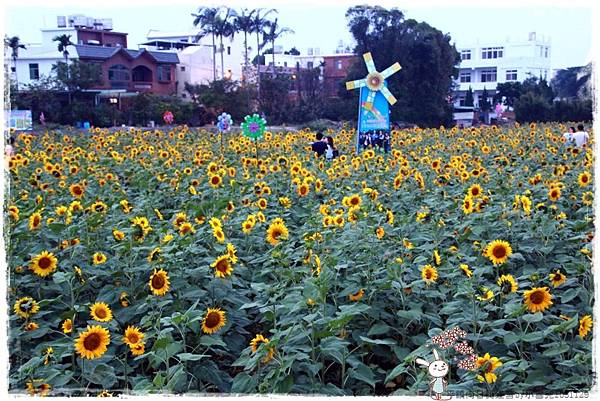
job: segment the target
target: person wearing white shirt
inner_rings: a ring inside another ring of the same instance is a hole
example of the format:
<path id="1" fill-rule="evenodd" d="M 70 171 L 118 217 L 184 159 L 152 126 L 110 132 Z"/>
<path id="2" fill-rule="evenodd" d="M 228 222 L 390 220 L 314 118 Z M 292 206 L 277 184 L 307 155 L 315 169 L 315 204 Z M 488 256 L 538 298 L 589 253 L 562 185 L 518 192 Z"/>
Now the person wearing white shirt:
<path id="1" fill-rule="evenodd" d="M 564 133 L 563 136 L 565 139 L 566 144 L 570 144 L 573 140 L 573 134 L 576 132 L 574 127 L 570 126 L 572 127 L 569 127 L 568 132 Z"/>
<path id="2" fill-rule="evenodd" d="M 577 133 L 576 131 L 573 135 L 572 133 L 572 139 L 575 143 L 577 147 L 581 147 L 587 143 L 589 139 L 589 134 L 585 131 L 584 130 L 584 126 L 580 123 L 577 128 Z"/>

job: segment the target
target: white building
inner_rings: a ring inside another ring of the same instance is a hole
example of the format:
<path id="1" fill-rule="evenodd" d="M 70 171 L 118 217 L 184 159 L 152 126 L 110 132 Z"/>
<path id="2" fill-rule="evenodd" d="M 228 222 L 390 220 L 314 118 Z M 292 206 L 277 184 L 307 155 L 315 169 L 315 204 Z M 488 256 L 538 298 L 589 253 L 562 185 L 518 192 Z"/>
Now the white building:
<path id="1" fill-rule="evenodd" d="M 68 16 L 58 16 L 56 27 L 40 29 L 41 35 L 41 43 L 24 43 L 27 49 L 19 49 L 16 67 L 11 59 L 11 70 L 14 79 L 18 80 L 19 87 L 35 82 L 43 76 L 50 76 L 53 65 L 60 61 L 64 61 L 64 54 L 58 51 L 58 43 L 53 40 L 56 36 L 69 35 L 72 43 L 77 44 L 100 44 L 95 38 L 102 37 L 103 42 L 112 43 L 112 46 L 126 44 L 126 34 L 112 31 L 112 20 L 107 18 L 98 19 L 81 15 L 72 15 Z M 67 48 L 69 60 L 78 59 L 78 54 L 74 45 Z M 5 48 L 5 58 L 10 60 L 12 50 Z"/>
<path id="2" fill-rule="evenodd" d="M 197 35 L 200 29 L 194 28 L 189 30 L 177 32 L 162 31 L 151 29 L 147 35 L 147 41 L 138 46 L 150 50 L 172 51 L 177 52 L 180 62 L 177 68 L 176 79 L 178 83 L 177 88 L 177 94 L 183 98 L 187 97 L 184 88 L 184 83 L 199 84 L 207 84 L 213 81 L 214 77 L 213 66 L 213 53 L 216 58 L 216 79 L 223 79 L 241 80 L 244 63 L 244 51 L 243 34 L 236 34 L 233 39 L 223 38 L 223 49 L 220 49 L 220 39 L 215 38 L 216 54 L 213 50 L 212 37 L 209 35 L 197 40 Z M 254 57 L 256 52 L 252 50 L 253 35 L 248 35 L 248 42 L 249 48 L 248 53 L 249 63 Z M 221 65 L 221 50 L 223 54 L 223 69 Z"/>
<path id="3" fill-rule="evenodd" d="M 481 100 L 484 88 L 487 90 L 490 102 L 498 84 L 508 82 L 522 82 L 526 79 L 532 77 L 542 78 L 548 80 L 552 78 L 551 61 L 551 42 L 549 38 L 538 37 L 535 32 L 531 32 L 526 40 L 511 41 L 508 37 L 505 42 L 497 42 L 477 43 L 470 45 L 457 46 L 461 59 L 458 78 L 455 82 L 457 86 L 453 97 L 455 106 L 465 106 L 465 99 L 469 86 L 472 90 L 474 97 L 474 106 L 478 107 Z"/>

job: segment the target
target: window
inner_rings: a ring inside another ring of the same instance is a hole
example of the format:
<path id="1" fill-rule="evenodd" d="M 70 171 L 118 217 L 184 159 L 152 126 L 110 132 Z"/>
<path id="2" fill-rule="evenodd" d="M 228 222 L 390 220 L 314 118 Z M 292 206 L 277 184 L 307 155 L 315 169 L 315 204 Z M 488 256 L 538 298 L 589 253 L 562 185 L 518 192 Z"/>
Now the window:
<path id="1" fill-rule="evenodd" d="M 231 55 L 231 48 L 229 45 L 227 48 L 227 55 Z"/>
<path id="2" fill-rule="evenodd" d="M 465 107 L 466 105 L 466 97 L 462 96 L 460 97 L 459 98 L 459 106 L 461 107 Z"/>
<path id="3" fill-rule="evenodd" d="M 284 62 L 284 67 L 287 67 L 288 66 L 287 62 L 288 61 Z"/>
<path id="4" fill-rule="evenodd" d="M 30 80 L 35 80 L 39 79 L 39 64 L 37 63 L 30 63 L 29 66 L 29 70 Z"/>
<path id="5" fill-rule="evenodd" d="M 171 66 L 169 65 L 159 65 L 157 68 L 157 75 L 158 81 L 164 82 L 168 82 L 171 81 Z"/>
<path id="6" fill-rule="evenodd" d="M 460 75 L 460 82 L 463 83 L 471 82 L 471 73 L 469 72 L 461 72 Z"/>
<path id="7" fill-rule="evenodd" d="M 342 70 L 342 60 L 337 60 L 335 64 L 336 65 L 336 69 L 338 70 Z"/>
<path id="8" fill-rule="evenodd" d="M 314 62 L 311 61 L 307 62 L 307 67 L 308 69 L 312 69 L 313 67 L 313 63 Z"/>
<path id="9" fill-rule="evenodd" d="M 470 60 L 471 58 L 471 50 L 462 50 L 461 53 L 461 60 Z"/>
<path id="10" fill-rule="evenodd" d="M 180 69 L 183 73 L 186 69 L 185 68 L 185 67 L 186 66 L 181 66 Z"/>
<path id="11" fill-rule="evenodd" d="M 481 82 L 496 82 L 497 78 L 496 71 L 495 67 L 494 69 L 490 69 L 482 70 L 481 73 Z"/>
<path id="12" fill-rule="evenodd" d="M 549 56 L 549 47 L 545 47 L 545 58 L 548 58 Z"/>
<path id="13" fill-rule="evenodd" d="M 111 66 L 108 70 L 108 77 L 109 81 L 129 81 L 130 79 L 130 73 L 128 68 L 123 65 L 118 64 Z"/>
<path id="14" fill-rule="evenodd" d="M 503 56 L 503 47 L 490 47 L 488 48 L 482 48 L 482 59 L 491 59 L 502 58 Z"/>
<path id="15" fill-rule="evenodd" d="M 506 81 L 516 81 L 517 79 L 517 70 L 513 69 L 514 70 L 506 70 Z"/>

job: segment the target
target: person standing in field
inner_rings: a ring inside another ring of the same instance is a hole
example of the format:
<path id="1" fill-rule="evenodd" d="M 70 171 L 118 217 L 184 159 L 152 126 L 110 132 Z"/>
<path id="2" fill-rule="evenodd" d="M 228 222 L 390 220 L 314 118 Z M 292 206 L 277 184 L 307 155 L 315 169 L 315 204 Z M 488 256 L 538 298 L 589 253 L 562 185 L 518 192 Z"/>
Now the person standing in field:
<path id="1" fill-rule="evenodd" d="M 312 151 L 318 154 L 318 156 L 321 156 L 326 152 L 327 148 L 327 144 L 325 140 L 324 142 L 324 135 L 320 132 L 319 131 L 316 135 L 316 141 L 312 143 L 311 148 L 312 146 Z"/>
<path id="2" fill-rule="evenodd" d="M 572 139 L 575 143 L 577 147 L 581 147 L 587 144 L 587 143 L 589 139 L 589 135 L 585 130 L 584 132 L 584 128 L 583 124 L 579 124 L 577 127 L 577 133 L 576 131 L 573 135 L 572 133 Z"/>

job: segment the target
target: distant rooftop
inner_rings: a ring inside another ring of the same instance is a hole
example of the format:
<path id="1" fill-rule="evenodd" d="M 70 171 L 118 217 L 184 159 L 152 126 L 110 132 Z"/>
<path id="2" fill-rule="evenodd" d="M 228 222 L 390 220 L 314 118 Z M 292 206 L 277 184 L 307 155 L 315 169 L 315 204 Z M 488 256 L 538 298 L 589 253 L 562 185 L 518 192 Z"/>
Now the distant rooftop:
<path id="1" fill-rule="evenodd" d="M 155 59 L 158 63 L 179 63 L 179 59 L 176 53 L 170 52 L 149 51 L 145 49 L 137 50 L 127 49 L 120 47 L 108 47 L 89 45 L 75 45 L 79 58 L 98 59 L 107 59 L 119 52 L 125 52 L 130 58 L 137 58 L 146 53 Z"/>

